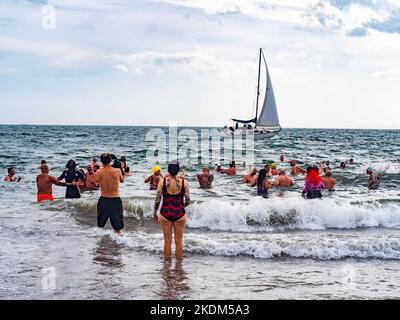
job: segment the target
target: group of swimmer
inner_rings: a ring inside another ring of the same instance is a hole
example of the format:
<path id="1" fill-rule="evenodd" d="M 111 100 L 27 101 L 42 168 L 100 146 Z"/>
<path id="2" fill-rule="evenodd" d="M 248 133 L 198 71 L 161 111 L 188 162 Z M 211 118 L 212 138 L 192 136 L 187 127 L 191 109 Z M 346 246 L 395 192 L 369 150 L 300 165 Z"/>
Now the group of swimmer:
<path id="1" fill-rule="evenodd" d="M 37 191 L 37 202 L 54 201 L 52 189 L 53 185 L 66 187 L 66 198 L 80 198 L 83 191 L 90 190 L 100 190 L 101 194 L 97 204 L 97 226 L 103 228 L 109 219 L 114 232 L 120 233 L 124 227 L 123 207 L 119 190 L 120 186 L 131 173 L 124 156 L 120 159 L 109 153 L 103 153 L 100 158 L 100 164 L 95 156 L 87 166 L 87 173 L 79 168 L 77 163 L 73 159 L 67 162 L 66 168 L 59 177 L 50 176 L 49 167 L 45 160 L 41 161 L 40 169 L 41 173 L 36 177 Z M 157 190 L 153 215 L 154 222 L 161 225 L 164 238 L 164 255 L 166 259 L 171 259 L 171 249 L 173 234 L 176 248 L 175 253 L 177 259 L 181 259 L 183 255 L 183 235 L 187 219 L 185 208 L 190 204 L 190 197 L 189 184 L 185 179 L 186 173 L 181 168 L 178 161 L 171 161 L 168 165 L 167 174 L 163 175 L 161 171 L 161 167 L 157 165 L 153 167 L 151 176 L 147 177 L 144 182 L 150 186 L 150 190 Z M 332 176 L 329 160 L 317 165 L 309 166 L 305 169 L 297 164 L 296 160 L 290 160 L 290 175 L 295 176 L 302 174 L 306 175 L 302 195 L 308 199 L 322 198 L 322 189 L 334 191 L 336 180 Z M 264 197 L 268 196 L 268 191 L 275 186 L 289 188 L 295 185 L 294 179 L 287 175 L 284 168 L 279 168 L 276 163 L 266 165 L 258 171 L 255 167 L 243 175 L 242 183 L 257 187 L 257 194 Z M 247 171 L 247 166 L 245 162 L 239 169 L 233 160 L 225 170 L 219 162 L 214 168 L 215 174 L 225 174 L 229 176 L 236 176 L 239 171 Z M 208 167 L 204 167 L 197 178 L 200 188 L 211 188 L 214 180 L 214 176 Z M 370 167 L 365 171 L 369 176 L 368 189 L 377 189 L 380 182 L 380 176 Z M 15 168 L 8 168 L 4 182 L 16 182 L 22 179 L 16 176 Z M 284 156 L 280 156 L 280 163 L 285 163 Z M 346 163 L 342 161 L 340 168 L 345 169 Z M 351 165 L 355 163 L 351 158 L 348 164 Z"/>

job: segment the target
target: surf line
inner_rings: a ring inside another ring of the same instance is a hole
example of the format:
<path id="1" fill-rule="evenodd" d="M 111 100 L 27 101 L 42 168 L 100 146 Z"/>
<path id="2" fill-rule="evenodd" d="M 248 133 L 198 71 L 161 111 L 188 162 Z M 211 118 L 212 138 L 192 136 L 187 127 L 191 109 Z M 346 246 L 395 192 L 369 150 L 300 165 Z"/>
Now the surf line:
<path id="1" fill-rule="evenodd" d="M 185 308 L 183 307 L 164 307 L 159 305 L 158 303 L 156 307 L 151 307 L 150 314 L 153 315 L 175 315 L 179 318 L 181 318 L 183 314 Z"/>

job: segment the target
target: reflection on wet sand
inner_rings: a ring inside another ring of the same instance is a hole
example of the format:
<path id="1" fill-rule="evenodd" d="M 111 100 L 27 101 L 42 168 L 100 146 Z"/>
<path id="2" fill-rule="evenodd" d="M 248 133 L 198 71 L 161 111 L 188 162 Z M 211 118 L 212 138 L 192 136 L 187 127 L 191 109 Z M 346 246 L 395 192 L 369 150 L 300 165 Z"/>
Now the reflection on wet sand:
<path id="1" fill-rule="evenodd" d="M 191 289 L 188 284 L 188 278 L 187 273 L 183 270 L 182 260 L 175 261 L 175 263 L 170 260 L 165 260 L 163 266 L 161 270 L 161 275 L 163 282 L 159 293 L 160 299 L 167 300 L 173 300 L 188 299 L 191 292 Z"/>
<path id="2" fill-rule="evenodd" d="M 98 241 L 93 260 L 96 263 L 98 263 L 105 267 L 109 267 L 112 268 L 108 271 L 113 271 L 123 269 L 124 265 L 121 260 L 121 252 L 122 246 L 113 240 L 107 235 L 105 235 Z"/>

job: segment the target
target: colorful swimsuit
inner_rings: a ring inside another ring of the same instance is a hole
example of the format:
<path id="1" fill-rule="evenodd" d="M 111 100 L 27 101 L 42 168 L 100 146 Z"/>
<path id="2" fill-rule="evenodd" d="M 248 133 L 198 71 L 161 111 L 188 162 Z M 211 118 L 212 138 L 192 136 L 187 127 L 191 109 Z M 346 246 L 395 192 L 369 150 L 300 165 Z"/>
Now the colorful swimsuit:
<path id="1" fill-rule="evenodd" d="M 185 191 L 184 184 L 184 179 L 182 179 L 182 185 L 181 189 L 179 193 L 175 195 L 168 193 L 166 185 L 166 178 L 164 178 L 163 189 L 162 191 L 163 195 L 163 201 L 160 213 L 166 219 L 172 222 L 174 222 L 182 218 L 186 214 L 184 204 Z"/>

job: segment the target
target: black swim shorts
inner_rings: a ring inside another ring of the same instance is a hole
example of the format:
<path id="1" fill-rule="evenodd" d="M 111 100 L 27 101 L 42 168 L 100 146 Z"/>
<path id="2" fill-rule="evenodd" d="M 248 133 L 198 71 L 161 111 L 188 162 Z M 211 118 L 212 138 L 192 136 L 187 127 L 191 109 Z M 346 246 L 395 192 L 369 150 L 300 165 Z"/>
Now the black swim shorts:
<path id="1" fill-rule="evenodd" d="M 110 222 L 114 230 L 118 231 L 124 228 L 123 213 L 123 207 L 122 202 L 120 198 L 112 198 L 100 197 L 97 206 L 97 221 L 98 227 L 103 228 L 109 218 Z"/>

